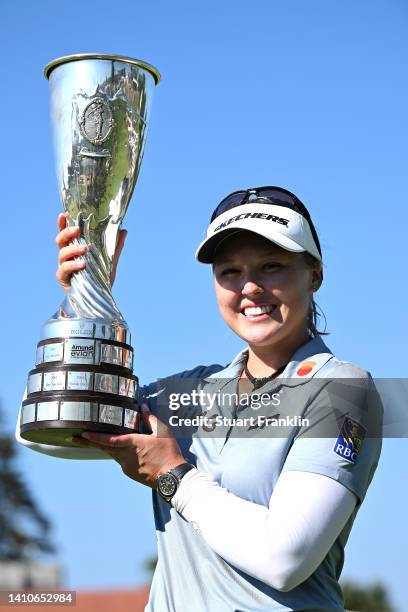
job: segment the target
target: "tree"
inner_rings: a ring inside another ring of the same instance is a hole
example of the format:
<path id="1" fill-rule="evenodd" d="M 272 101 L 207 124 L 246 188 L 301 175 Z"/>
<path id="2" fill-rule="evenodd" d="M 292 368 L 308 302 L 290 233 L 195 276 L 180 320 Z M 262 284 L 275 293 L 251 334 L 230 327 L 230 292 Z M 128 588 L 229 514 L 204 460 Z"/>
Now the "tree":
<path id="1" fill-rule="evenodd" d="M 0 405 L 0 560 L 9 560 L 20 561 L 27 560 L 39 553 L 54 553 L 55 549 L 49 535 L 51 528 L 50 522 L 42 512 L 28 489 L 23 477 L 16 467 L 17 451 L 16 444 L 13 437 L 5 431 L 3 414 Z"/>
<path id="2" fill-rule="evenodd" d="M 365 586 L 360 585 L 353 581 L 347 580 L 341 584 L 343 592 L 345 610 L 364 612 L 393 612 L 393 608 L 391 605 L 388 594 L 384 585 L 378 581 Z"/>
<path id="3" fill-rule="evenodd" d="M 157 556 L 152 556 L 147 558 L 143 564 L 143 566 L 144 570 L 148 573 L 149 577 L 150 578 L 151 578 L 155 570 L 158 561 Z"/>

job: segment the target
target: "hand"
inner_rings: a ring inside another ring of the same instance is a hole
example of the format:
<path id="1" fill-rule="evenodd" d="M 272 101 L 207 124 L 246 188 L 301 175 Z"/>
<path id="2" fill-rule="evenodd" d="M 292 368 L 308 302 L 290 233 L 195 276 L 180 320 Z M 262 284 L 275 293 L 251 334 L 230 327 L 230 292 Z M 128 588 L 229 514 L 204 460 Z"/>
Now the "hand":
<path id="1" fill-rule="evenodd" d="M 85 254 L 90 245 L 71 244 L 75 238 L 79 238 L 80 231 L 78 226 L 67 228 L 67 213 L 61 213 L 57 220 L 58 234 L 56 238 L 56 244 L 59 249 L 58 266 L 56 278 L 66 293 L 70 290 L 71 282 L 71 278 L 74 273 L 85 268 L 86 264 L 84 259 L 77 259 Z M 124 245 L 127 234 L 127 230 L 120 230 L 118 234 L 118 238 L 114 254 L 112 271 L 110 279 L 112 286 L 116 276 L 117 265 Z"/>
<path id="2" fill-rule="evenodd" d="M 97 448 L 106 452 L 120 465 L 124 474 L 134 480 L 150 487 L 156 489 L 158 477 L 162 474 L 182 463 L 186 462 L 170 429 L 154 415 L 150 411 L 147 406 L 143 404 L 141 413 L 144 421 L 152 430 L 152 434 L 133 434 L 115 435 L 92 432 L 86 432 L 81 435 L 87 438 L 73 436 L 73 441 L 80 446 Z"/>

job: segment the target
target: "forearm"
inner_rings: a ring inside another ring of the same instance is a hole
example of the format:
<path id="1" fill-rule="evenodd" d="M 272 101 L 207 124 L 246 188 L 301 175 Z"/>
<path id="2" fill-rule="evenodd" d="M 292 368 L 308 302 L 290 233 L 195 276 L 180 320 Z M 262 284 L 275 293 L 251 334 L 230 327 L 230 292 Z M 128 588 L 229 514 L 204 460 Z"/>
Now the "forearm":
<path id="1" fill-rule="evenodd" d="M 234 495 L 197 470 L 191 470 L 184 478 L 172 502 L 178 512 L 196 528 L 211 548 L 227 561 L 239 569 L 281 591 L 291 590 L 310 576 L 324 558 L 352 512 L 356 501 L 355 496 L 342 485 L 327 477 L 306 472 L 289 472 L 281 476 L 272 495 L 269 508 L 249 502 Z"/>

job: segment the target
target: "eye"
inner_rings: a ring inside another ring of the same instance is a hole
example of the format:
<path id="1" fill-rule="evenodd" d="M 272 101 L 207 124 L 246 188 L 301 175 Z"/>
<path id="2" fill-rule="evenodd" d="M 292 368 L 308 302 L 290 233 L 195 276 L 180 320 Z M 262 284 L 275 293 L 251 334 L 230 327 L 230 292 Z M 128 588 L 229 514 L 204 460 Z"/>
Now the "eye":
<path id="1" fill-rule="evenodd" d="M 272 270 L 283 268 L 283 265 L 277 262 L 267 262 L 263 264 L 262 269 L 266 271 L 274 271 Z"/>
<path id="2" fill-rule="evenodd" d="M 237 268 L 231 267 L 227 267 L 222 270 L 220 274 L 221 276 L 225 276 L 237 274 L 239 273 L 239 269 Z"/>

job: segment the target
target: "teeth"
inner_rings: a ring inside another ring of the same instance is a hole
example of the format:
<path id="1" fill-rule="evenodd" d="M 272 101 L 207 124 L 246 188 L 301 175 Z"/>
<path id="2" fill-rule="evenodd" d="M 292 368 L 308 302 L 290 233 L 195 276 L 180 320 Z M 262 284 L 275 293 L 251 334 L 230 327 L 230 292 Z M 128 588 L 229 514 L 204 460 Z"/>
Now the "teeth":
<path id="1" fill-rule="evenodd" d="M 258 315 L 271 312 L 275 309 L 276 305 L 264 305 L 266 306 L 248 307 L 244 309 L 244 314 L 245 316 Z"/>

